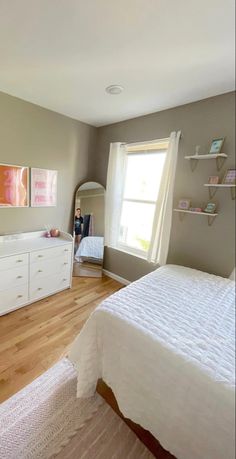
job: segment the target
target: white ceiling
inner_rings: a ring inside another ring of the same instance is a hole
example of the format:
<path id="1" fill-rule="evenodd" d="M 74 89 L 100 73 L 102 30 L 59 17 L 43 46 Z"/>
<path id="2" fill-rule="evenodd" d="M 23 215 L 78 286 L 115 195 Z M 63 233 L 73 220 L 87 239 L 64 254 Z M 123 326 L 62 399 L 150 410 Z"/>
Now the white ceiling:
<path id="1" fill-rule="evenodd" d="M 0 0 L 0 90 L 23 99 L 96 126 L 107 124 L 190 102 L 229 91 L 234 89 L 234 0 L 32 0 Z M 111 96 L 105 92 L 105 87 L 112 84 L 121 84 L 124 88 L 123 94 L 116 96 Z"/>

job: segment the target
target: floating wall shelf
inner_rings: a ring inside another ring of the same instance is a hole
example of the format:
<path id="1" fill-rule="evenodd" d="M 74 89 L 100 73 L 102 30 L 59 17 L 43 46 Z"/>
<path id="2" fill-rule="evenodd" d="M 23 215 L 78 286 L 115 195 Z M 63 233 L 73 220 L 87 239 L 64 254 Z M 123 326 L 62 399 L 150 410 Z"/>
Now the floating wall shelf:
<path id="1" fill-rule="evenodd" d="M 215 219 L 218 215 L 218 213 L 213 213 L 199 212 L 188 210 L 184 210 L 175 208 L 174 211 L 179 213 L 181 221 L 184 218 L 185 214 L 191 214 L 203 216 L 207 216 L 208 218 L 208 225 L 211 226 Z"/>
<path id="2" fill-rule="evenodd" d="M 219 171 L 222 167 L 226 158 L 228 157 L 227 154 L 223 153 L 216 154 L 212 154 L 208 153 L 210 154 L 195 155 L 185 156 L 185 159 L 191 161 L 191 167 L 192 171 L 194 171 L 197 165 L 199 160 L 209 160 L 214 159 L 216 160 L 217 170 Z"/>
<path id="3" fill-rule="evenodd" d="M 213 198 L 215 195 L 217 191 L 217 189 L 227 188 L 230 189 L 231 193 L 231 196 L 234 201 L 236 196 L 235 189 L 236 191 L 236 185 L 234 184 L 204 184 L 205 187 L 208 187 L 209 191 L 209 194 L 210 198 Z"/>

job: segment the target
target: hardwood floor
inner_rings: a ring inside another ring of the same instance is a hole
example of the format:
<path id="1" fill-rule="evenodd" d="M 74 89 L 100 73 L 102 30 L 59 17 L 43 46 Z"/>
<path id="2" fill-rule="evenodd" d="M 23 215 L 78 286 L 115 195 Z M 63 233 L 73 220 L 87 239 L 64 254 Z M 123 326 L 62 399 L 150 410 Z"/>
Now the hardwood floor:
<path id="1" fill-rule="evenodd" d="M 156 458 L 161 459 L 177 459 L 167 451 L 163 449 L 161 445 L 158 441 L 151 433 L 129 419 L 125 418 L 120 411 L 115 397 L 111 389 L 101 380 L 99 380 L 97 386 L 97 391 L 107 402 L 113 409 L 125 422 L 136 434 L 152 453 Z"/>
<path id="2" fill-rule="evenodd" d="M 18 391 L 48 369 L 67 353 L 68 348 L 95 307 L 105 298 L 120 289 L 123 285 L 105 276 L 101 278 L 73 278 L 73 288 L 57 294 L 26 307 L 17 310 L 0 318 L 0 402 L 2 402 Z"/>
<path id="3" fill-rule="evenodd" d="M 7 399 L 32 381 L 48 369 L 66 354 L 70 345 L 95 307 L 104 299 L 116 291 L 123 287 L 123 285 L 105 276 L 101 278 L 73 278 L 73 288 L 62 292 L 23 308 L 17 310 L 0 318 L 0 403 Z M 129 420 L 125 419 L 126 422 L 158 459 L 173 459 L 173 456 L 166 452 L 151 434 Z M 97 390 L 120 416 L 123 417 L 119 410 L 113 392 L 100 380 Z"/>

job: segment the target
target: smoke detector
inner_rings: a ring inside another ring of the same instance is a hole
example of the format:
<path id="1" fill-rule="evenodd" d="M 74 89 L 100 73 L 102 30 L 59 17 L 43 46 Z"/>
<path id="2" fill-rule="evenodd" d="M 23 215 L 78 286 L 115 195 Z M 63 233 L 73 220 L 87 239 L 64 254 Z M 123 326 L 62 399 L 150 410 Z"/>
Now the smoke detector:
<path id="1" fill-rule="evenodd" d="M 121 85 L 117 85 L 115 84 L 116 85 L 111 85 L 107 87 L 106 88 L 106 92 L 111 95 L 119 95 L 124 89 Z"/>

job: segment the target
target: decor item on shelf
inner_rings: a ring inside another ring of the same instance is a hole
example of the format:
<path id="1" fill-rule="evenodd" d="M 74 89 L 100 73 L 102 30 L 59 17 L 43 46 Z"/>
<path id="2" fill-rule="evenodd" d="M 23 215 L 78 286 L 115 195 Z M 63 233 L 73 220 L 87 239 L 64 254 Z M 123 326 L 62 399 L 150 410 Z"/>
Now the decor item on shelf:
<path id="1" fill-rule="evenodd" d="M 205 213 L 210 213 L 214 214 L 216 209 L 216 204 L 211 202 L 208 202 L 208 203 L 205 209 L 204 210 Z"/>
<path id="2" fill-rule="evenodd" d="M 199 155 L 200 153 L 200 147 L 201 149 L 200 145 L 197 145 L 195 148 L 195 155 Z"/>
<path id="3" fill-rule="evenodd" d="M 25 207 L 29 207 L 29 168 L 24 166 L 11 165 L 5 164 L 0 164 L 0 208 Z"/>
<path id="4" fill-rule="evenodd" d="M 228 169 L 224 176 L 223 181 L 222 183 L 225 184 L 229 184 L 233 185 L 236 184 L 236 169 Z"/>
<path id="5" fill-rule="evenodd" d="M 220 137 L 222 138 L 217 138 L 212 140 L 211 146 L 210 149 L 209 154 L 217 154 L 221 152 L 221 149 L 224 141 L 224 137 Z"/>
<path id="6" fill-rule="evenodd" d="M 60 236 L 60 232 L 59 229 L 55 228 L 52 228 L 50 231 L 51 238 L 52 237 L 58 237 Z"/>
<path id="7" fill-rule="evenodd" d="M 190 207 L 189 210 L 193 212 L 200 212 L 198 213 L 203 212 L 203 209 L 200 207 Z"/>
<path id="8" fill-rule="evenodd" d="M 208 180 L 208 184 L 219 184 L 220 180 L 219 176 L 209 176 Z"/>
<path id="9" fill-rule="evenodd" d="M 55 207 L 57 202 L 57 171 L 44 169 L 32 168 L 31 171 L 31 207 Z"/>
<path id="10" fill-rule="evenodd" d="M 190 207 L 191 203 L 190 199 L 181 199 L 178 204 L 178 208 L 184 210 L 188 210 Z"/>

